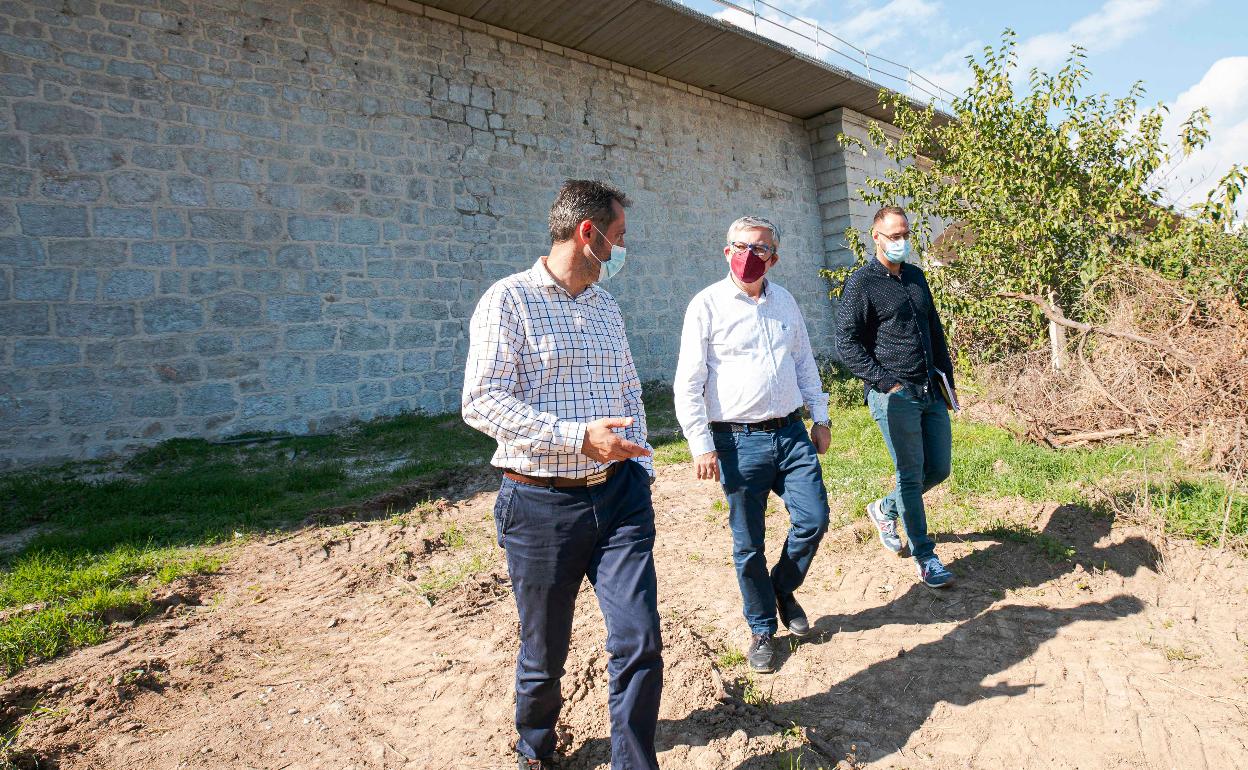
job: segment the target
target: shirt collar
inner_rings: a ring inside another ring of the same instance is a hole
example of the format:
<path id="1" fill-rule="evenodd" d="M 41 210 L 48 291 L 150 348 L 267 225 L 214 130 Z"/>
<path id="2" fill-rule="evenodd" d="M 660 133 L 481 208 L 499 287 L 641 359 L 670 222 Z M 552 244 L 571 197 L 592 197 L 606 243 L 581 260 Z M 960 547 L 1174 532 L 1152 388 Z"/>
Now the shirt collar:
<path id="1" fill-rule="evenodd" d="M 721 283 L 723 293 L 732 298 L 743 298 L 752 302 L 756 301 L 737 285 L 730 272 Z M 769 298 L 769 281 L 765 279 L 760 295 L 757 301 L 760 303 L 766 302 Z"/>
<path id="2" fill-rule="evenodd" d="M 577 297 L 573 297 L 553 278 L 543 260 L 539 257 L 529 272 L 534 283 L 540 287 L 552 288 L 573 299 L 579 299 L 583 297 L 596 296 L 600 290 L 597 284 L 592 284 Z"/>
<path id="3" fill-rule="evenodd" d="M 868 263 L 869 269 L 880 275 L 887 277 L 892 277 L 892 273 L 880 261 L 873 253 Z M 903 262 L 901 268 L 899 275 L 904 274 L 907 263 Z"/>

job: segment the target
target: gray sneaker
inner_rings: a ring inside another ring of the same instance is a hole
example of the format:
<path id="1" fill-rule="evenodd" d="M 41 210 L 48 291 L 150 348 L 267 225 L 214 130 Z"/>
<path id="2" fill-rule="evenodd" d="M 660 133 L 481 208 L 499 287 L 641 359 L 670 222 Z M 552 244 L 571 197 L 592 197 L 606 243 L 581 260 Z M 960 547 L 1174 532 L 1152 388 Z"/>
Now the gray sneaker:
<path id="1" fill-rule="evenodd" d="M 886 516 L 882 509 L 882 498 L 869 503 L 866 507 L 866 512 L 877 530 L 881 543 L 887 550 L 896 555 L 904 556 L 905 547 L 897 531 L 897 520 Z"/>

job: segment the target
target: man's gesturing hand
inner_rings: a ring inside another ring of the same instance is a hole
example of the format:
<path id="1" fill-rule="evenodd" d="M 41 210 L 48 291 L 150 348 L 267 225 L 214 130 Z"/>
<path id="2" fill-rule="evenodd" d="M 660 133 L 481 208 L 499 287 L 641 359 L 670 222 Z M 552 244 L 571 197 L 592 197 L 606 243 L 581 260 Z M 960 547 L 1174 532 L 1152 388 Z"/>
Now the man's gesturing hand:
<path id="1" fill-rule="evenodd" d="M 720 477 L 718 462 L 718 456 L 716 451 L 712 451 L 699 455 L 695 459 L 695 470 L 697 479 L 708 479 L 719 481 Z"/>
<path id="2" fill-rule="evenodd" d="M 623 460 L 650 455 L 651 450 L 623 438 L 614 432 L 613 428 L 625 428 L 632 425 L 633 417 L 625 418 L 602 418 L 588 423 L 581 449 L 581 453 L 599 462 L 606 462 Z"/>
<path id="3" fill-rule="evenodd" d="M 813 443 L 817 453 L 821 455 L 827 452 L 831 442 L 831 435 L 829 427 L 817 424 L 812 427 L 810 434 Z"/>

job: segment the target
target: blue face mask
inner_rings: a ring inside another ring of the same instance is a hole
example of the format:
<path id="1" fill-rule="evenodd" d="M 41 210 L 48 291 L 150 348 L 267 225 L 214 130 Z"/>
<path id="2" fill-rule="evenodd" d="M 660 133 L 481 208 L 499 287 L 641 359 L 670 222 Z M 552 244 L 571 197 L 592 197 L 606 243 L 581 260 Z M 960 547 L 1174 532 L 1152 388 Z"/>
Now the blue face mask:
<path id="1" fill-rule="evenodd" d="M 626 258 L 626 248 L 622 246 L 611 244 L 610 256 L 608 260 L 604 261 L 598 258 L 591 248 L 591 253 L 601 266 L 601 271 L 599 281 L 605 281 L 610 279 L 617 274 L 623 269 Z M 594 225 L 594 229 L 609 243 L 609 239 Z"/>
<path id="2" fill-rule="evenodd" d="M 910 238 L 896 240 L 895 242 L 884 238 L 884 253 L 886 258 L 891 262 L 895 264 L 903 262 L 911 254 L 910 243 Z"/>

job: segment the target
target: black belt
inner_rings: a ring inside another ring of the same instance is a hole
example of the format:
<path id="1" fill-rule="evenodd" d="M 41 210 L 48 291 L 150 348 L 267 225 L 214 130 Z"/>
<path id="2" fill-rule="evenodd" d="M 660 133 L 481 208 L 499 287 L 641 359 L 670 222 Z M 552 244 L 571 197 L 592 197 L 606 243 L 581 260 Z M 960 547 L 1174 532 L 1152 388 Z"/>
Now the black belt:
<path id="1" fill-rule="evenodd" d="M 801 420 L 801 411 L 800 407 L 786 416 L 753 423 L 718 422 L 709 422 L 711 432 L 741 432 L 772 431 L 779 430 Z"/>

